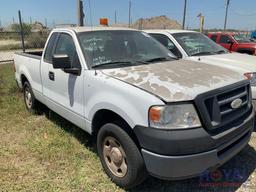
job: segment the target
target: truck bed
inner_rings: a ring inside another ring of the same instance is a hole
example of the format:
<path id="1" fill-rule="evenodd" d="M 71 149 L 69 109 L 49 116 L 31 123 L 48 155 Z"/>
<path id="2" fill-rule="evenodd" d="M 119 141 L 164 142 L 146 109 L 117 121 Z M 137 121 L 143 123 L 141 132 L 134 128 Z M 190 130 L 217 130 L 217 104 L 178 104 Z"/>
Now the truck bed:
<path id="1" fill-rule="evenodd" d="M 14 60 L 16 71 L 15 75 L 19 85 L 21 88 L 22 75 L 23 75 L 27 78 L 30 83 L 32 88 L 33 88 L 33 91 L 38 91 L 36 92 L 41 93 L 42 91 L 42 87 L 40 67 L 41 59 L 42 55 L 42 51 L 33 51 L 35 52 L 16 53 L 14 55 Z"/>
<path id="2" fill-rule="evenodd" d="M 15 53 L 15 54 L 20 55 L 27 57 L 34 58 L 35 59 L 39 59 L 40 60 L 42 56 L 43 52 L 44 51 L 29 51 L 31 52 L 26 52 L 22 53 L 24 52 L 19 53 Z"/>

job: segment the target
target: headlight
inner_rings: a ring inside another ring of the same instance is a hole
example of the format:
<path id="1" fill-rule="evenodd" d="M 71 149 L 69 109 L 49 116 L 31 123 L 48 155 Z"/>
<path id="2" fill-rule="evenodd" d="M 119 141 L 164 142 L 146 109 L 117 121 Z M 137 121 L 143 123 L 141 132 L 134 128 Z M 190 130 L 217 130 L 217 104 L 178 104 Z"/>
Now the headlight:
<path id="1" fill-rule="evenodd" d="M 249 73 L 245 73 L 244 76 L 249 80 L 250 80 L 251 87 L 252 86 L 256 86 L 256 72 L 251 72 Z"/>
<path id="2" fill-rule="evenodd" d="M 193 105 L 191 104 L 173 104 L 175 105 L 159 106 L 154 106 L 150 108 L 149 113 L 149 123 L 150 127 L 152 127 L 162 129 L 181 129 L 199 127 L 201 126 L 201 123 L 197 113 Z"/>

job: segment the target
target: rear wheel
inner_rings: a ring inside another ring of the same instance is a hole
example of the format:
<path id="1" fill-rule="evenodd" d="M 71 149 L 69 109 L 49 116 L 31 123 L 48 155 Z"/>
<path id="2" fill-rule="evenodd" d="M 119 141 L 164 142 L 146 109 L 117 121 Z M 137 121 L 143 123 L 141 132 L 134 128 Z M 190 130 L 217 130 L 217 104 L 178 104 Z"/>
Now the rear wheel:
<path id="1" fill-rule="evenodd" d="M 122 187 L 126 188 L 130 188 L 135 186 L 143 182 L 147 175 L 143 159 L 138 148 L 134 142 L 128 134 L 121 128 L 126 125 L 123 123 L 108 123 L 102 127 L 99 131 L 97 138 L 97 148 L 100 159 L 105 172 L 116 184 Z"/>
<path id="2" fill-rule="evenodd" d="M 23 90 L 24 98 L 25 105 L 28 111 L 33 114 L 40 114 L 41 112 L 40 108 L 40 104 L 35 98 L 31 87 L 29 83 L 27 82 L 25 82 L 23 86 Z"/>

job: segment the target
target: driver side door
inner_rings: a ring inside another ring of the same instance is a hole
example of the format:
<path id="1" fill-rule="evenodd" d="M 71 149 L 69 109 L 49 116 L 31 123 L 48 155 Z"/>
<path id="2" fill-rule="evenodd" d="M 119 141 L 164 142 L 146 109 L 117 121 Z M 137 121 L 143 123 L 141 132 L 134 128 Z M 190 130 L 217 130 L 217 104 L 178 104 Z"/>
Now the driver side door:
<path id="1" fill-rule="evenodd" d="M 84 115 L 85 111 L 84 106 L 84 99 L 83 92 L 84 94 L 83 77 L 83 72 L 82 68 L 77 52 L 75 44 L 73 39 L 72 34 L 64 33 L 60 33 L 55 46 L 53 53 L 53 55 L 57 55 L 64 54 L 68 55 L 71 62 L 72 67 L 80 68 L 81 73 L 78 75 L 67 73 L 62 69 L 54 69 L 53 65 L 49 65 L 49 76 L 50 98 L 52 106 L 56 112 L 68 119 L 80 127 L 84 127 Z"/>

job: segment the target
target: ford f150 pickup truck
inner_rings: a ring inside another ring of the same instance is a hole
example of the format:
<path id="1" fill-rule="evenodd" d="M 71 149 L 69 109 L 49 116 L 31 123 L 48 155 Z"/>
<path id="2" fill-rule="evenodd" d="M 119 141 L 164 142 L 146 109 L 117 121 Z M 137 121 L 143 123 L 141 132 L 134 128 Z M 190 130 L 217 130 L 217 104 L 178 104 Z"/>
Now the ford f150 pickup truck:
<path id="1" fill-rule="evenodd" d="M 215 43 L 203 34 L 194 31 L 174 30 L 147 30 L 146 32 L 156 39 L 167 48 L 178 58 L 192 61 L 196 61 L 214 65 L 218 66 L 222 66 L 230 69 L 236 71 L 247 78 L 251 81 L 251 86 L 253 103 L 256 107 L 256 57 L 251 55 L 236 53 L 230 53 L 229 51 Z"/>
<path id="2" fill-rule="evenodd" d="M 224 33 L 219 32 L 215 33 L 209 33 L 208 36 L 210 38 L 215 42 L 219 44 L 225 48 L 230 51 L 235 52 L 243 53 L 251 55 L 256 55 L 256 43 L 251 41 L 242 35 L 241 34 L 231 33 Z"/>
<path id="3" fill-rule="evenodd" d="M 51 32 L 43 52 L 31 53 L 15 53 L 15 75 L 18 85 L 23 89 L 26 108 L 31 112 L 36 112 L 41 103 L 97 138 L 97 149 L 103 168 L 108 176 L 118 185 L 126 188 L 130 188 L 142 182 L 148 174 L 165 179 L 179 179 L 196 176 L 207 170 L 217 167 L 229 160 L 247 145 L 254 127 L 254 111 L 252 106 L 250 86 L 249 81 L 238 73 L 228 69 L 217 66 L 183 60 L 176 60 L 172 53 L 145 32 L 129 29 L 96 27 L 90 28 L 84 27 L 80 28 L 71 28 L 55 29 Z"/>

